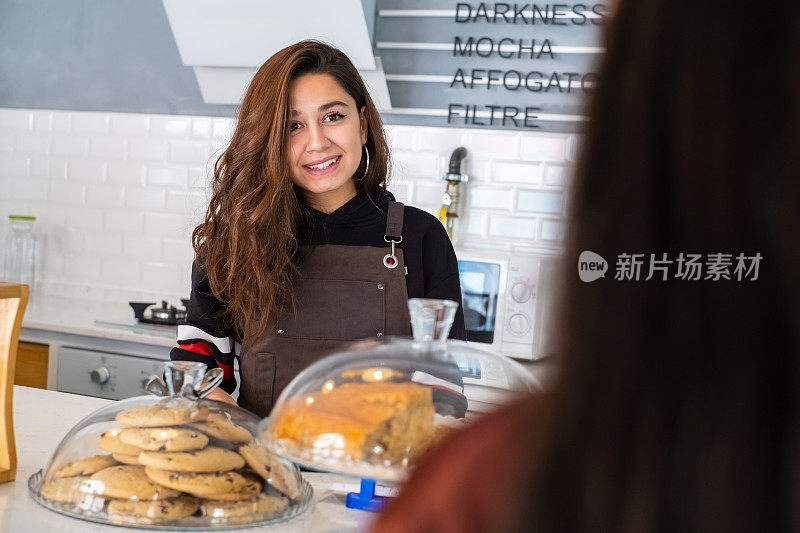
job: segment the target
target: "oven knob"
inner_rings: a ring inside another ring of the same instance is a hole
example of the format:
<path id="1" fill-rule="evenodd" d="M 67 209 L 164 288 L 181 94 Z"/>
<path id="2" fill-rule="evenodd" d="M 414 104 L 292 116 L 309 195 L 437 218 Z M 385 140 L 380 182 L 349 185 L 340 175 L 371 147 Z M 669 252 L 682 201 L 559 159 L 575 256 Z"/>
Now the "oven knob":
<path id="1" fill-rule="evenodd" d="M 109 370 L 105 367 L 100 367 L 90 372 L 90 378 L 92 382 L 99 384 L 103 384 L 109 381 L 110 375 Z"/>
<path id="2" fill-rule="evenodd" d="M 529 326 L 529 319 L 525 316 L 521 314 L 515 314 L 510 317 L 508 324 L 512 332 L 516 334 L 520 335 L 524 333 L 528 330 Z"/>
<path id="3" fill-rule="evenodd" d="M 514 301 L 518 303 L 523 303 L 527 301 L 531 298 L 532 292 L 530 287 L 528 284 L 520 282 L 513 285 L 511 291 L 511 295 Z"/>

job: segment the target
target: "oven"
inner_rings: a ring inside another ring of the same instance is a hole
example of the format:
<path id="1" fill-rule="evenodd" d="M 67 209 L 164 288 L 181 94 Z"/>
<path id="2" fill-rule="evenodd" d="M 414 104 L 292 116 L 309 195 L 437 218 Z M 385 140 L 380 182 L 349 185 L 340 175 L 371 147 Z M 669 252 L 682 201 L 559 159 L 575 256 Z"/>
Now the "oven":
<path id="1" fill-rule="evenodd" d="M 468 341 L 510 357 L 527 360 L 537 359 L 550 355 L 552 351 L 548 335 L 552 318 L 552 281 L 556 262 L 555 256 L 490 253 L 474 253 L 470 251 L 457 251 L 464 314 Z"/>

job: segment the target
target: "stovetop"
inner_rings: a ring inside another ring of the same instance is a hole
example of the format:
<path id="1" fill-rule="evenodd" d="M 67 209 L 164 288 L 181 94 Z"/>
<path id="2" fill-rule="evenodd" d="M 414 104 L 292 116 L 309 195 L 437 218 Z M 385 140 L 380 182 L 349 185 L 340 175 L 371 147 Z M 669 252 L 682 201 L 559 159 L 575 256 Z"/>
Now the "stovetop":
<path id="1" fill-rule="evenodd" d="M 143 323 L 133 318 L 129 320 L 94 320 L 95 326 L 125 330 L 130 332 L 167 338 L 177 339 L 177 326 L 171 325 L 164 325 Z"/>

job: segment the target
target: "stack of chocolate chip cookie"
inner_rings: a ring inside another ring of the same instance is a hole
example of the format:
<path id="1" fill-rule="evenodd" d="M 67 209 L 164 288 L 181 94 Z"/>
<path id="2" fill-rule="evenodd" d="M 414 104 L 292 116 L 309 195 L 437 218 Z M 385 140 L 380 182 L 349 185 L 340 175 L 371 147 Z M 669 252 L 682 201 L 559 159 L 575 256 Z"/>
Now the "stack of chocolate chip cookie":
<path id="1" fill-rule="evenodd" d="M 99 449 L 109 453 L 80 459 L 57 468 L 42 486 L 41 495 L 48 499 L 79 506 L 83 510 L 104 511 L 112 518 L 128 520 L 166 521 L 194 516 L 224 519 L 263 521 L 284 511 L 289 506 L 289 499 L 299 500 L 302 492 L 302 482 L 296 469 L 253 443 L 251 431 L 230 421 L 225 412 L 213 412 L 203 405 L 180 406 L 156 404 L 129 408 L 115 416 L 120 427 L 102 433 L 98 442 Z"/>

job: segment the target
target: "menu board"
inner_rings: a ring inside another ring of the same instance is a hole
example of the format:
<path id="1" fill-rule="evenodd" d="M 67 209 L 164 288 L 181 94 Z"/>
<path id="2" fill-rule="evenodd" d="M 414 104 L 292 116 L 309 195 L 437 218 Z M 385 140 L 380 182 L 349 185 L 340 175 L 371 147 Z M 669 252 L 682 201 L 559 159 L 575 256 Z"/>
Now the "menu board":
<path id="1" fill-rule="evenodd" d="M 602 52 L 602 27 L 607 16 L 607 5 L 589 0 L 571 3 L 458 2 L 439 0 L 377 0 L 374 51 L 385 72 L 392 108 L 383 112 L 386 123 L 557 132 L 580 132 L 585 122 L 587 98 L 595 88 L 597 64 Z"/>

